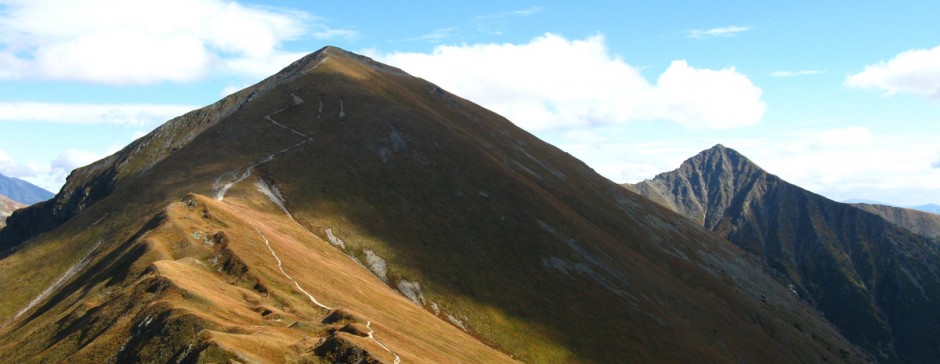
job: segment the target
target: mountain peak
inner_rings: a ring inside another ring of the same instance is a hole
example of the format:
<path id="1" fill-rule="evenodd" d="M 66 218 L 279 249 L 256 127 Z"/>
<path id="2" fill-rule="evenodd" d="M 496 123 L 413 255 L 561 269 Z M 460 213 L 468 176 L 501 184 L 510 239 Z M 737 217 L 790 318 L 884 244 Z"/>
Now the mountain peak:
<path id="1" fill-rule="evenodd" d="M 722 150 L 729 149 L 724 146 L 724 145 L 719 143 L 708 149 L 707 151 L 724 151 Z"/>
<path id="2" fill-rule="evenodd" d="M 715 144 L 715 146 L 704 150 L 700 152 L 695 156 L 715 156 L 719 155 L 724 156 L 735 158 L 741 158 L 745 159 L 748 163 L 753 163 L 742 154 L 736 150 L 727 147 L 722 144 Z"/>
<path id="3" fill-rule="evenodd" d="M 940 260 L 935 241 L 940 234 L 938 220 L 929 214 L 893 207 L 874 205 L 849 205 L 835 202 L 769 174 L 740 154 L 719 144 L 689 159 L 677 170 L 660 174 L 653 179 L 634 185 L 631 189 L 709 229 L 759 258 L 777 275 L 785 279 L 794 294 L 815 305 L 852 341 L 891 362 L 933 362 L 939 355 L 940 329 L 935 324 L 918 318 L 936 315 L 938 306 L 930 303 L 940 301 L 940 285 L 936 275 L 928 272 Z M 879 292 L 893 292 L 886 300 Z"/>
<path id="4" fill-rule="evenodd" d="M 351 52 L 335 46 L 326 46 L 303 57 L 292 63 L 276 74 L 274 77 L 278 79 L 291 79 L 295 76 L 313 71 L 321 65 L 330 60 L 334 63 L 339 63 L 341 68 L 350 72 L 350 66 L 354 64 L 364 66 L 369 69 L 395 74 L 402 75 L 407 74 L 401 69 L 384 64 L 366 56 Z"/>
<path id="5" fill-rule="evenodd" d="M 720 143 L 699 153 L 693 157 L 686 160 L 679 169 L 686 171 L 690 169 L 697 170 L 699 174 L 708 175 L 720 175 L 733 174 L 739 178 L 743 176 L 749 176 L 766 173 L 761 167 L 736 150 L 726 147 Z"/>
<path id="6" fill-rule="evenodd" d="M 731 199 L 739 191 L 755 184 L 755 182 L 768 179 L 769 174 L 756 164 L 735 150 L 716 143 L 712 148 L 707 149 L 688 159 L 676 170 L 659 174 L 654 179 L 641 182 L 633 186 L 633 190 L 674 211 L 691 218 L 692 220 L 709 228 L 718 223 L 724 209 L 731 203 Z M 683 186 L 688 190 L 679 198 L 674 198 L 669 191 L 673 190 L 671 186 Z"/>

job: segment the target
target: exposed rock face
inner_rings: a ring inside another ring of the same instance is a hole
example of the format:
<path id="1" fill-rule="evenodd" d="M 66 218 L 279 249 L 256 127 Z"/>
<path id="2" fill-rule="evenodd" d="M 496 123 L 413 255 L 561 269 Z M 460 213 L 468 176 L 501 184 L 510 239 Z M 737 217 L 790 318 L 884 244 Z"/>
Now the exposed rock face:
<path id="1" fill-rule="evenodd" d="M 903 208 L 881 205 L 860 203 L 853 205 L 859 208 L 877 215 L 916 234 L 938 239 L 940 239 L 940 215 L 908 208 Z"/>
<path id="2" fill-rule="evenodd" d="M 406 73 L 330 46 L 300 60 L 264 82 L 171 121 L 112 156 L 74 173 L 56 199 L 14 215 L 6 244 L 20 246 L 0 264 L 0 277 L 16 276 L 24 279 L 0 281 L 0 356 L 11 361 L 88 362 L 155 361 L 254 362 L 372 360 L 387 362 L 603 362 L 864 362 L 868 357 L 741 250 L 694 224 L 614 184 L 569 155 L 518 128 L 504 118 Z"/>
<path id="3" fill-rule="evenodd" d="M 881 217 L 850 205 L 835 202 L 788 183 L 762 169 L 734 150 L 718 145 L 687 160 L 676 170 L 627 187 L 681 214 L 728 239 L 735 244 L 759 257 L 778 274 L 790 281 L 800 297 L 812 303 L 850 339 L 886 362 L 900 361 L 925 363 L 935 361 L 940 355 L 940 257 L 937 244 L 897 226 Z"/>

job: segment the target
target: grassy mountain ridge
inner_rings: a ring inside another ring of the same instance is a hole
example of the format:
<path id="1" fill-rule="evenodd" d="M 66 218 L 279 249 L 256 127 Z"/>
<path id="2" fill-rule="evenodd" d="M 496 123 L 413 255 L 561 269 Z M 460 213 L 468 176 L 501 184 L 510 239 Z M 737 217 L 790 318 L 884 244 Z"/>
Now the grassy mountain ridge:
<path id="1" fill-rule="evenodd" d="M 193 194 L 169 206 L 129 240 L 107 254 L 102 246 L 99 255 L 47 304 L 38 306 L 15 331 L 31 333 L 29 338 L 4 334 L 2 347 L 6 357 L 27 360 L 40 352 L 45 360 L 100 361 L 207 361 L 233 359 L 242 361 L 277 362 L 284 360 L 318 360 L 314 354 L 319 338 L 347 341 L 368 352 L 362 355 L 391 363 L 394 354 L 413 362 L 454 359 L 491 362 L 510 361 L 506 356 L 488 348 L 454 327 L 431 317 L 341 254 L 279 213 L 258 192 L 246 199 L 224 203 Z M 339 288 L 354 281 L 363 291 L 326 292 L 311 289 L 330 309 L 314 306 L 279 269 L 278 258 L 297 280 L 298 287 Z M 383 344 L 395 349 L 393 353 L 382 349 L 377 343 L 354 333 L 348 335 L 343 331 L 324 333 L 357 323 L 367 326 Z M 435 346 L 435 337 L 448 337 L 455 346 Z M 339 312 L 345 318 L 335 323 L 325 319 Z M 129 265 L 116 267 L 111 257 L 129 257 L 117 259 Z M 123 280 L 112 275 L 122 270 L 128 273 Z M 303 260 L 325 262 L 317 265 L 304 265 Z M 99 291 L 93 295 L 80 295 L 83 290 Z M 281 254 L 268 253 L 266 243 Z M 72 309 L 57 315 L 62 306 Z M 57 316 L 57 321 L 45 322 Z"/>
<path id="2" fill-rule="evenodd" d="M 241 91 L 232 113 L 210 112 L 192 123 L 171 122 L 96 167 L 80 171 L 56 201 L 103 186 L 101 195 L 74 205 L 72 216 L 42 233 L 33 220 L 48 221 L 49 206 L 36 207 L 10 224 L 22 237 L 33 236 L 0 262 L 0 274 L 33 279 L 0 282 L 0 290 L 14 293 L 0 301 L 0 351 L 25 360 L 95 358 L 105 361 L 159 359 L 288 361 L 368 359 L 381 361 L 452 362 L 500 361 L 563 362 L 659 361 L 862 362 L 868 359 L 740 249 L 601 177 L 583 163 L 528 134 L 501 117 L 422 80 L 354 54 L 328 47 L 292 65 L 262 92 Z M 155 155 L 138 152 L 159 135 L 168 135 Z"/>
<path id="3" fill-rule="evenodd" d="M 788 183 L 767 172 L 732 149 L 718 145 L 685 161 L 678 169 L 628 187 L 691 219 L 759 257 L 779 274 L 791 281 L 796 292 L 821 310 L 850 339 L 887 362 L 930 362 L 940 355 L 936 350 L 940 337 L 940 305 L 940 276 L 937 270 L 940 254 L 935 243 L 887 221 L 881 217 L 850 205 L 835 202 Z"/>

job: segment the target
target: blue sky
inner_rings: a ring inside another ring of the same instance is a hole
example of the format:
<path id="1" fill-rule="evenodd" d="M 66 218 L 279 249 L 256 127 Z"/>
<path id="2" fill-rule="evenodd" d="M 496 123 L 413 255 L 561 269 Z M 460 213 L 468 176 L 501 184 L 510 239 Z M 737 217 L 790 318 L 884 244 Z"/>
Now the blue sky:
<path id="1" fill-rule="evenodd" d="M 278 1 L 171 0 L 156 2 L 105 0 L 0 0 L 0 171 L 57 192 L 69 170 L 108 155 L 172 117 L 263 79 L 302 55 L 331 44 L 390 63 L 500 113 L 541 138 L 564 149 L 616 182 L 635 182 L 677 167 L 683 160 L 717 143 L 736 149 L 772 173 L 833 199 L 863 198 L 904 205 L 940 203 L 940 25 L 940 2 L 781 2 L 759 4 L 744 1 L 478 2 L 467 3 L 350 1 L 325 3 Z"/>

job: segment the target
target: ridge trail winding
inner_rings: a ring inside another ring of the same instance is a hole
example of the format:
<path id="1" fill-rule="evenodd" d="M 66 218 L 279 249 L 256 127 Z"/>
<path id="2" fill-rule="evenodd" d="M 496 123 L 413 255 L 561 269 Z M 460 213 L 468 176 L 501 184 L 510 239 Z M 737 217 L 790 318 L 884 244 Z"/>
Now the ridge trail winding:
<path id="1" fill-rule="evenodd" d="M 399 364 L 401 361 L 400 357 L 394 352 L 374 337 L 374 331 L 371 327 L 371 320 L 367 322 L 366 327 L 370 330 L 366 336 L 372 340 L 395 357 L 394 364 Z"/>
<path id="2" fill-rule="evenodd" d="M 270 244 L 269 240 L 266 237 L 254 224 L 249 222 L 249 226 L 250 224 L 262 238 L 264 240 L 265 244 L 277 262 L 279 268 L 283 275 L 293 282 L 297 289 L 303 293 L 308 297 L 310 301 L 318 306 L 327 310 L 332 310 L 332 308 L 325 305 L 321 303 L 311 294 L 305 290 L 300 286 L 299 282 L 295 280 L 292 276 L 287 273 L 284 268 L 282 262 Z"/>
<path id="3" fill-rule="evenodd" d="M 253 227 L 257 233 L 261 236 L 270 252 L 277 262 L 279 268 L 283 275 L 291 281 L 299 291 L 306 295 L 311 302 L 318 306 L 327 310 L 331 310 L 334 309 L 320 302 L 311 294 L 300 286 L 299 282 L 286 272 L 283 266 L 283 263 L 272 247 L 269 241 L 256 225 L 249 222 L 249 225 Z M 366 326 L 369 330 L 366 336 L 395 357 L 394 364 L 400 364 L 401 362 L 400 356 L 393 351 L 380 341 L 373 336 L 375 332 L 371 327 L 371 320 L 368 320 Z"/>
<path id="4" fill-rule="evenodd" d="M 226 193 L 230 188 L 251 176 L 252 171 L 255 167 L 271 161 L 277 156 L 299 147 L 313 140 L 312 137 L 291 127 L 278 122 L 272 116 L 279 113 L 304 103 L 304 99 L 291 92 L 293 104 L 288 107 L 277 110 L 264 116 L 265 120 L 281 128 L 286 129 L 299 136 L 304 137 L 302 141 L 265 157 L 248 167 L 239 176 L 235 170 L 230 175 L 230 181 L 224 184 L 220 182 L 225 175 L 219 176 L 213 184 L 217 201 L 223 201 Z M 282 274 L 292 282 L 299 291 L 306 295 L 311 302 L 318 306 L 327 310 L 334 309 L 320 302 L 311 294 L 300 286 L 298 281 L 284 270 L 283 263 L 271 245 L 270 242 L 257 226 L 250 222 L 249 223 L 261 237 L 272 255 L 275 259 Z M 401 364 L 401 357 L 373 336 L 375 332 L 371 327 L 371 319 L 366 325 L 369 330 L 366 336 L 395 357 L 394 364 Z M 285 207 L 281 205 L 282 209 L 292 222 L 318 239 L 324 240 L 299 223 Z"/>
<path id="5" fill-rule="evenodd" d="M 213 188 L 216 200 L 223 201 L 229 189 L 241 182 L 250 176 L 254 168 L 271 161 L 277 156 L 297 148 L 313 140 L 312 137 L 297 130 L 291 127 L 280 123 L 273 119 L 273 115 L 280 113 L 303 103 L 303 99 L 292 93 L 293 105 L 280 109 L 264 116 L 264 119 L 281 128 L 289 130 L 295 134 L 305 138 L 304 140 L 293 145 L 264 157 L 248 167 L 239 175 L 236 170 L 218 177 L 213 183 Z M 222 183 L 222 179 L 229 175 L 229 182 Z"/>

